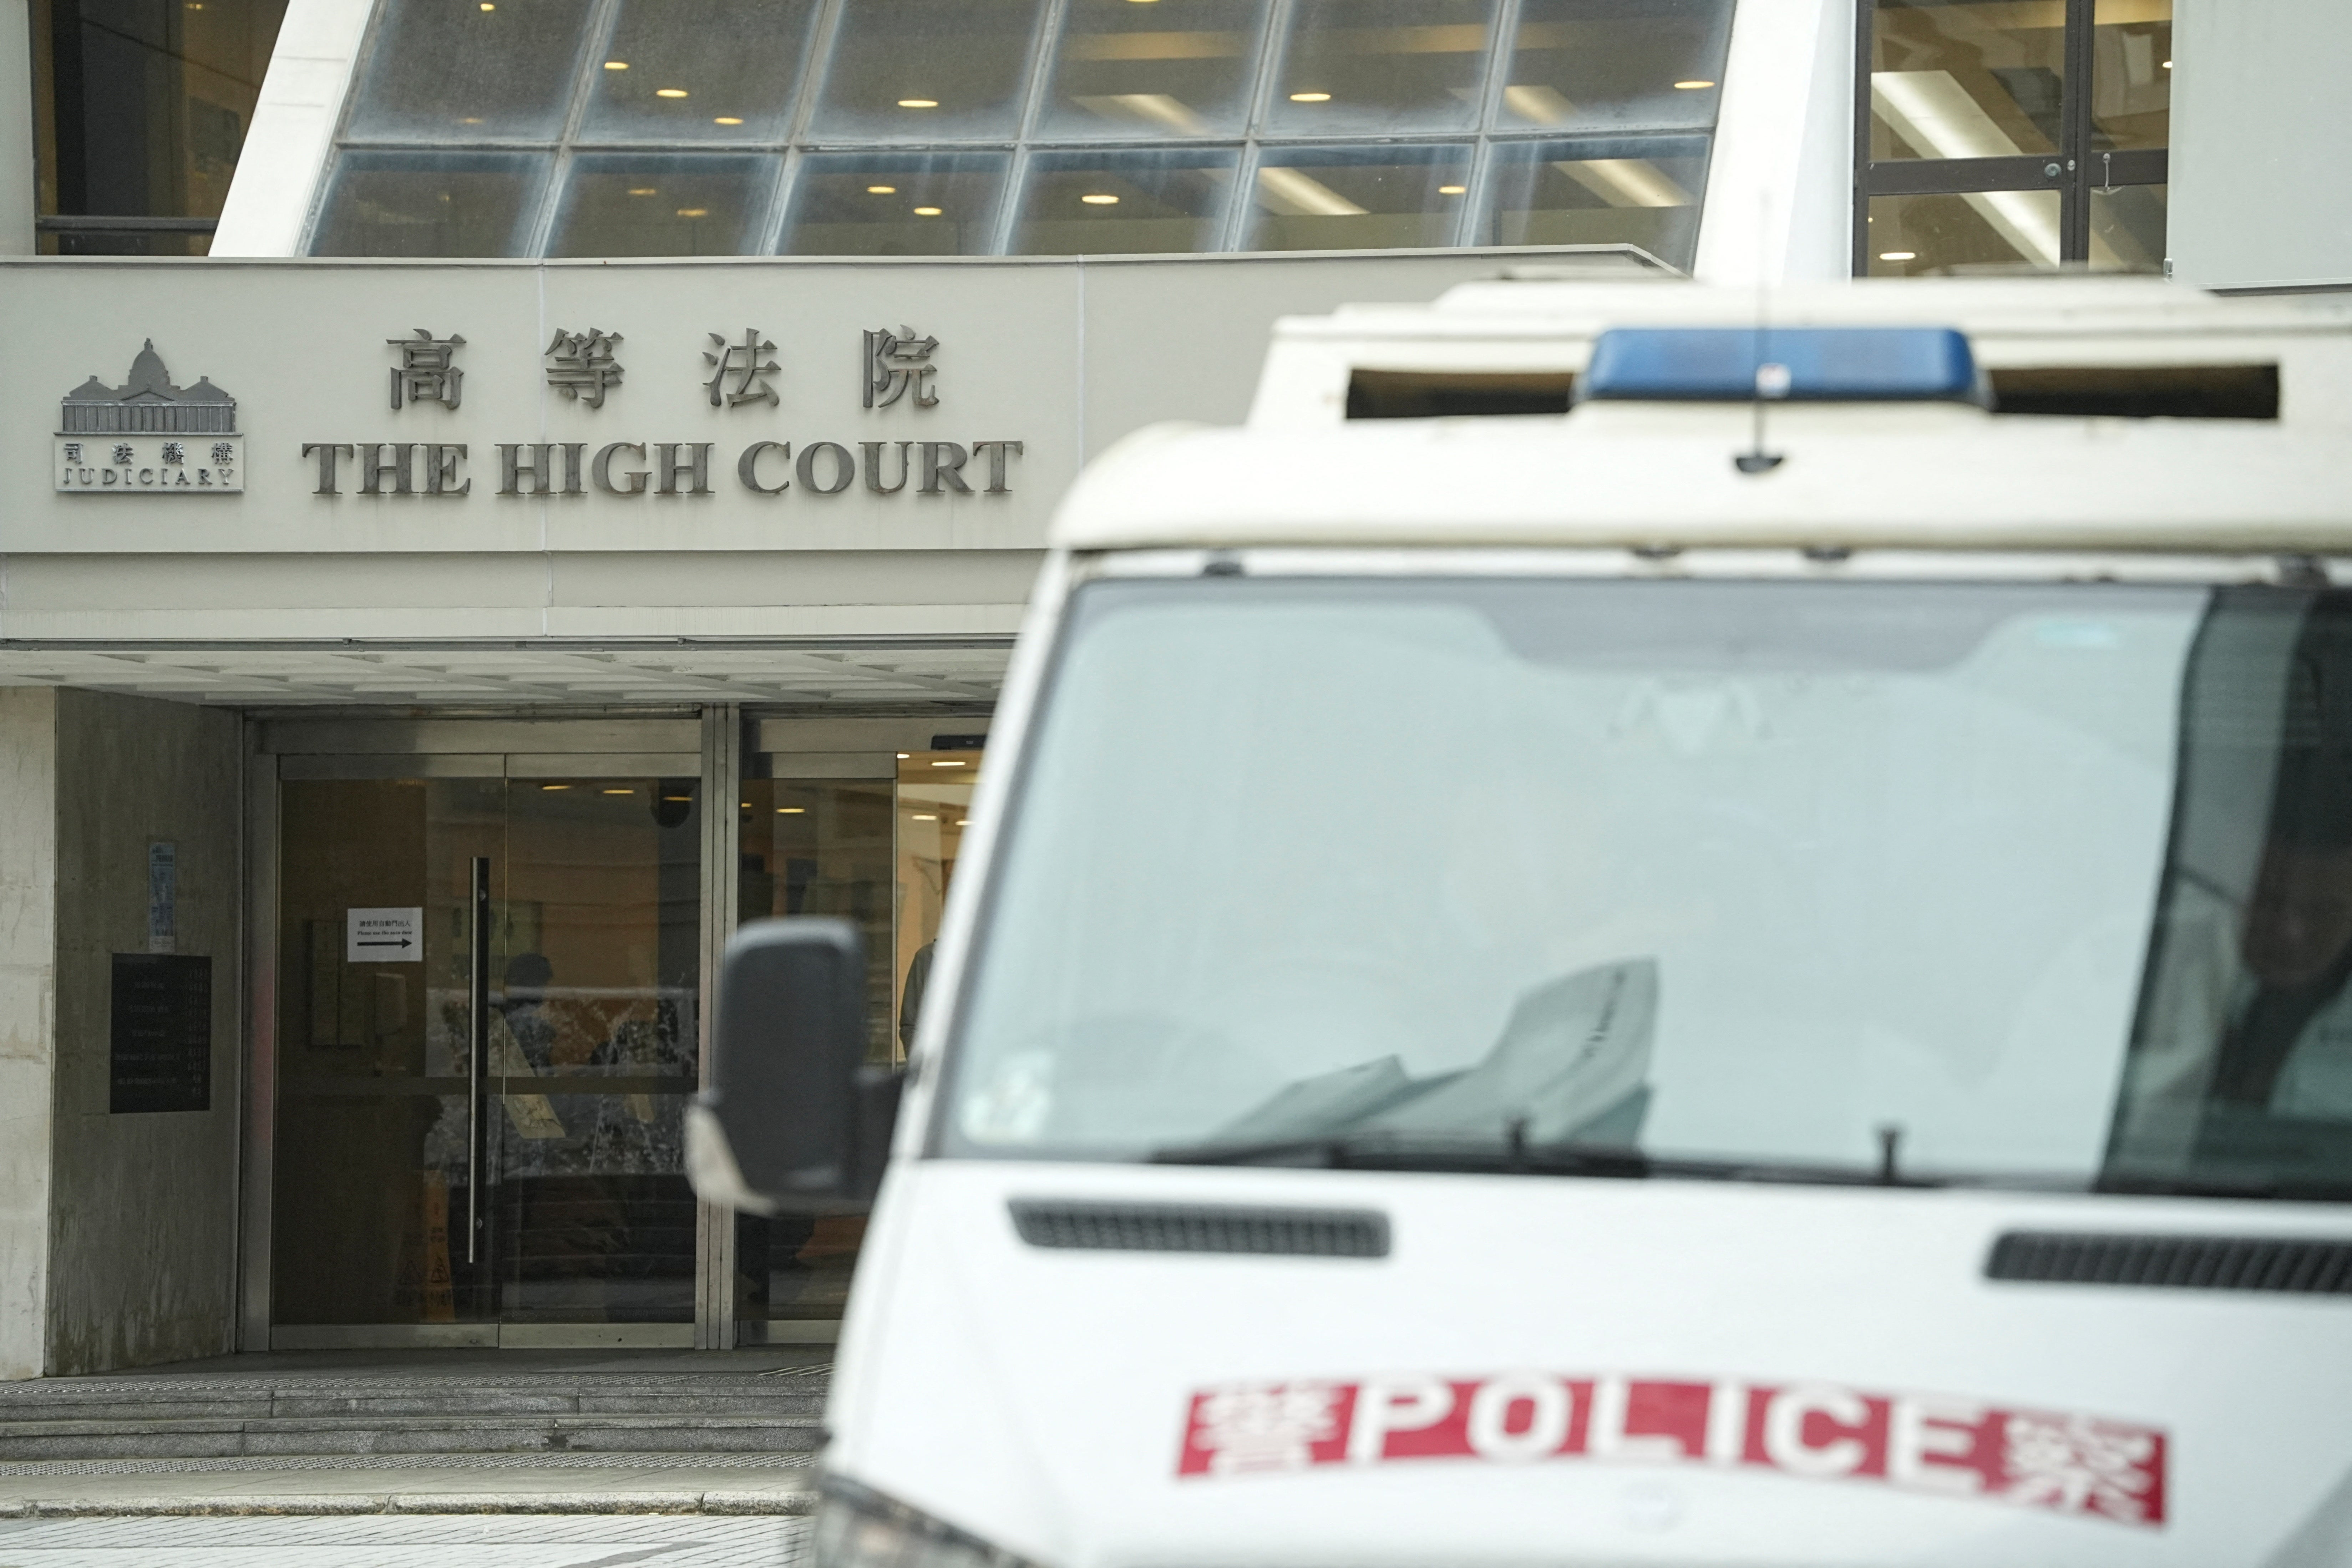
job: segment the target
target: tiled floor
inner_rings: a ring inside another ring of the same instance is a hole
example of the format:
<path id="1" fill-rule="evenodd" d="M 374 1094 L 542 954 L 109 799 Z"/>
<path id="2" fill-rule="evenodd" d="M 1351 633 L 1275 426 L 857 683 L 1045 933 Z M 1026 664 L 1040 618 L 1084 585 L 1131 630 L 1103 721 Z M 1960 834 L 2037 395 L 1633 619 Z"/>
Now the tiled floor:
<path id="1" fill-rule="evenodd" d="M 0 1520 L 0 1568 L 143 1568 L 166 1563 L 177 1568 L 767 1568 L 803 1563 L 807 1519 L 771 1517 L 366 1515 L 299 1518 L 194 1518 L 176 1516 L 73 1520 Z"/>

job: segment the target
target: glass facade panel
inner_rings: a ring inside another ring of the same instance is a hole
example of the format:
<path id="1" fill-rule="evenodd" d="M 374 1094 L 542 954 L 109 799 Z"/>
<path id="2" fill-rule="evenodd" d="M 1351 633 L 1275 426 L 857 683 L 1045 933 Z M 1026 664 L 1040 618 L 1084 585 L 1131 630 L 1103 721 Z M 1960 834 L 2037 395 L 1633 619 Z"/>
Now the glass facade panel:
<path id="1" fill-rule="evenodd" d="M 580 136 L 584 140 L 772 142 L 782 136 L 814 6 L 814 0 L 623 0 L 610 38 L 590 71 L 590 96 Z"/>
<path id="2" fill-rule="evenodd" d="M 1496 148 L 1488 174 L 1486 206 L 1477 237 L 1481 244 L 1509 245 L 1627 243 L 1687 271 L 1694 255 L 1707 145 L 1700 137 L 1648 142 L 1508 143 Z"/>
<path id="3" fill-rule="evenodd" d="M 1877 0 L 1872 23 L 1872 160 L 1974 158 L 2047 153 L 2062 146 L 2065 5 L 2062 0 Z"/>
<path id="4" fill-rule="evenodd" d="M 2160 273 L 2166 254 L 2168 186 L 2153 184 L 2090 191 L 2090 262 L 2093 269 Z"/>
<path id="5" fill-rule="evenodd" d="M 1019 128 L 1021 100 L 1042 0 L 858 0 L 842 6 L 813 125 L 814 136 L 845 135 L 903 142 L 947 138 L 1012 137 Z"/>
<path id="6" fill-rule="evenodd" d="M 583 154 L 573 162 L 547 251 L 554 257 L 745 255 L 756 242 L 779 161 L 772 156 Z"/>
<path id="7" fill-rule="evenodd" d="M 1868 205 L 1869 276 L 1916 276 L 1956 268 L 2010 267 L 2055 268 L 2059 258 L 2060 193 L 2052 190 L 1874 197 Z"/>
<path id="8" fill-rule="evenodd" d="M 2168 110 L 2172 59 L 2172 0 L 2096 0 L 2093 32 L 2092 152 L 2161 148 L 2168 145 Z"/>
<path id="9" fill-rule="evenodd" d="M 591 7 L 589 0 L 380 0 L 373 44 L 355 93 L 347 132 L 354 139 L 396 138 L 432 141 L 551 140 L 562 131 Z"/>
<path id="10" fill-rule="evenodd" d="M 1216 248 L 1230 204 L 1238 158 L 1233 150 L 1189 150 L 1097 154 L 1036 154 L 1029 167 L 1013 250 L 1018 254 L 1154 253 L 1204 251 Z"/>
<path id="11" fill-rule="evenodd" d="M 1456 129 L 1477 125 L 1493 25 L 1492 0 L 1295 0 L 1282 62 L 1265 118 L 1269 129 L 1288 134 Z"/>
<path id="12" fill-rule="evenodd" d="M 1524 0 L 1512 42 L 1509 69 L 1500 100 L 1497 122 L 1506 127 L 1708 126 L 1714 121 L 1727 43 L 1731 6 L 1728 0 Z"/>
<path id="13" fill-rule="evenodd" d="M 1267 149 L 1251 193 L 1255 205 L 1244 249 L 1268 250 L 1388 248 L 1438 247 L 1455 243 L 1472 149 L 1466 146 L 1414 147 L 1389 145 L 1364 149 Z"/>
<path id="14" fill-rule="evenodd" d="M 1247 121 L 1249 90 L 1255 79 L 1264 8 L 1259 0 L 1070 0 L 1055 52 L 1053 87 L 1040 126 L 1048 134 L 1076 137 L 1203 136 L 1237 133 Z"/>
<path id="15" fill-rule="evenodd" d="M 396 152 L 347 152 L 340 157 L 331 182 L 311 249 L 315 255 L 434 258 L 499 257 L 522 255 L 549 161 L 544 154 L 443 153 L 406 150 Z"/>
<path id="16" fill-rule="evenodd" d="M 1008 159 L 1003 153 L 911 153 L 820 154 L 805 157 L 795 178 L 782 252 L 797 255 L 983 255 L 991 251 Z"/>

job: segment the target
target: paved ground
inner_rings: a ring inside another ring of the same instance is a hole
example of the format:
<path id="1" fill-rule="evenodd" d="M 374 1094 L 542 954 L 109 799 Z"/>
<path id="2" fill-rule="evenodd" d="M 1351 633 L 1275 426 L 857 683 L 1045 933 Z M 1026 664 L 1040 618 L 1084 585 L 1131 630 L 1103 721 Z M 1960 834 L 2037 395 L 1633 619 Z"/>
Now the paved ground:
<path id="1" fill-rule="evenodd" d="M 749 1568 L 803 1563 L 809 1521 L 805 1518 L 680 1516 L 371 1515 L 352 1516 L 191 1518 L 0 1519 L 0 1568 Z"/>

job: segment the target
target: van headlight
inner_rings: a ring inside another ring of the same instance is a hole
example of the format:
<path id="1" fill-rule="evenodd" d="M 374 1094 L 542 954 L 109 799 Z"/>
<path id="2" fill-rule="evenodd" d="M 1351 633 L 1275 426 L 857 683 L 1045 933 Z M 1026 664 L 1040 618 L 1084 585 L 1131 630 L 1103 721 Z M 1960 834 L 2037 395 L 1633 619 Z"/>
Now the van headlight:
<path id="1" fill-rule="evenodd" d="M 838 1478 L 828 1478 L 823 1482 L 814 1531 L 815 1568 L 1040 1568 L 1032 1563 L 864 1486 Z"/>

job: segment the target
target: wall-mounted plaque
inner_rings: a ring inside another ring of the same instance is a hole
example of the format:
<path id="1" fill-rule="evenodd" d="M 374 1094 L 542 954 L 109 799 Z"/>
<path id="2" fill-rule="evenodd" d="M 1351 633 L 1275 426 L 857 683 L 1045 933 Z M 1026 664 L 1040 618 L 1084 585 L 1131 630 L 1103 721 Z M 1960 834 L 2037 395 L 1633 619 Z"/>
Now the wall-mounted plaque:
<path id="1" fill-rule="evenodd" d="M 53 451 L 54 489 L 61 493 L 237 493 L 244 489 L 243 436 L 236 431 L 236 403 L 205 377 L 188 388 L 177 385 L 150 339 L 134 359 L 127 383 L 115 387 L 92 377 L 65 395 Z"/>
<path id="2" fill-rule="evenodd" d="M 209 956 L 149 953 L 112 954 L 109 1110 L 113 1113 L 207 1110 L 210 1098 L 212 962 Z"/>

